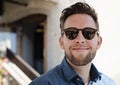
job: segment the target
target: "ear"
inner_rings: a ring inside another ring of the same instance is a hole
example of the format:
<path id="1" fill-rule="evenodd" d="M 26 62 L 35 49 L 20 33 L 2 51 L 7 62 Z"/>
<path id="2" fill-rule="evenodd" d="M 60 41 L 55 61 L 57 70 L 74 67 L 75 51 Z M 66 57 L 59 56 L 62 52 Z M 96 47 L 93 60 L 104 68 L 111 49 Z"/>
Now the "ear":
<path id="1" fill-rule="evenodd" d="M 97 45 L 98 43 L 97 49 L 99 49 L 102 43 L 102 37 L 100 36 L 99 35 L 98 40 Z"/>
<path id="2" fill-rule="evenodd" d="M 59 43 L 61 48 L 64 49 L 63 40 L 62 35 L 59 39 Z"/>

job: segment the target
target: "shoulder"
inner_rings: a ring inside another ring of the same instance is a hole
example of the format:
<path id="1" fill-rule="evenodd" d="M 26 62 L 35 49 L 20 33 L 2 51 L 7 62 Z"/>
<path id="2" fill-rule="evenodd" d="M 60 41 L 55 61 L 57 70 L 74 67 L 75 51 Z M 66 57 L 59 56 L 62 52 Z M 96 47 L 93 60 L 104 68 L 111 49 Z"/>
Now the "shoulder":
<path id="1" fill-rule="evenodd" d="M 37 78 L 32 81 L 29 85 L 58 85 L 55 83 L 58 83 L 59 76 L 60 76 L 59 72 L 58 68 L 59 70 L 59 66 L 58 66 L 54 68 L 44 74 Z"/>
<path id="2" fill-rule="evenodd" d="M 100 73 L 101 75 L 101 82 L 105 84 L 103 85 L 117 85 L 115 83 L 111 78 L 104 74 Z"/>

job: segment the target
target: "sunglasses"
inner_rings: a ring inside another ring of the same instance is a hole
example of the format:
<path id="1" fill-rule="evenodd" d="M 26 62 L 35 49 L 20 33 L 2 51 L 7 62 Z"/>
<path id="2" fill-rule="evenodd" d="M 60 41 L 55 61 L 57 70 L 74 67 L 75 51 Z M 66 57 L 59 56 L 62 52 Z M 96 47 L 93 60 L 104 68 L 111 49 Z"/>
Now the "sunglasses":
<path id="1" fill-rule="evenodd" d="M 90 40 L 94 38 L 95 34 L 98 30 L 90 27 L 87 27 L 83 29 L 78 29 L 74 27 L 70 27 L 70 28 L 63 29 L 62 34 L 65 33 L 66 37 L 71 40 L 75 39 L 78 35 L 79 33 L 79 31 L 81 31 L 83 36 L 84 36 L 85 39 Z"/>

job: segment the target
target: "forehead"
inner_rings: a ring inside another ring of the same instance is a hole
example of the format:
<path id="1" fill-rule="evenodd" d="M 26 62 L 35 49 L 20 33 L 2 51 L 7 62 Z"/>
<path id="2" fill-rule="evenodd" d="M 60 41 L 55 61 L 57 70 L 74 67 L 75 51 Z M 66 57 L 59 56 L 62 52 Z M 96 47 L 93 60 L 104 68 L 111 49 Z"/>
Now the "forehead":
<path id="1" fill-rule="evenodd" d="M 70 16 L 66 19 L 66 20 L 64 24 L 64 28 L 73 27 L 81 28 L 90 27 L 96 28 L 96 27 L 95 23 L 92 17 L 86 14 L 75 14 Z"/>

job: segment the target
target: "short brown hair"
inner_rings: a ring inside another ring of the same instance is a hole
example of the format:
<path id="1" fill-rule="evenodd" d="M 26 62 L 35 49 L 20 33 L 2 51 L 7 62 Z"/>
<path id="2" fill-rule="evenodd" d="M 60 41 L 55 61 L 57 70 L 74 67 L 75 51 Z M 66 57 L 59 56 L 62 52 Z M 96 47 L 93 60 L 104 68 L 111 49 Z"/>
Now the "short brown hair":
<path id="1" fill-rule="evenodd" d="M 64 27 L 64 24 L 66 20 L 70 15 L 77 14 L 86 14 L 91 16 L 95 22 L 96 23 L 96 27 L 97 27 L 99 31 L 99 26 L 97 14 L 96 15 L 95 9 L 94 9 L 91 7 L 89 7 L 91 6 L 86 3 L 84 2 L 78 2 L 74 4 L 69 7 L 64 9 L 62 12 L 62 14 L 60 18 L 60 24 L 61 32 Z"/>

